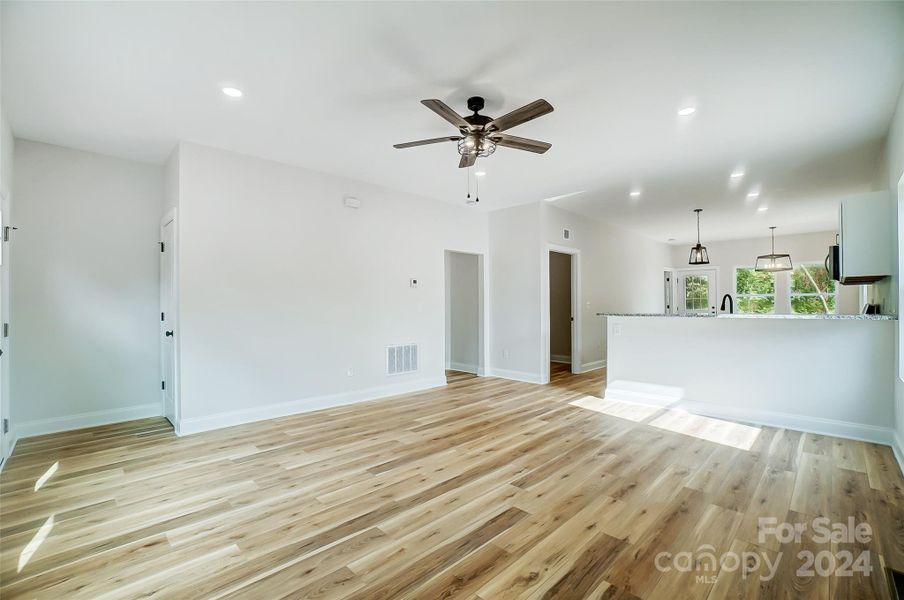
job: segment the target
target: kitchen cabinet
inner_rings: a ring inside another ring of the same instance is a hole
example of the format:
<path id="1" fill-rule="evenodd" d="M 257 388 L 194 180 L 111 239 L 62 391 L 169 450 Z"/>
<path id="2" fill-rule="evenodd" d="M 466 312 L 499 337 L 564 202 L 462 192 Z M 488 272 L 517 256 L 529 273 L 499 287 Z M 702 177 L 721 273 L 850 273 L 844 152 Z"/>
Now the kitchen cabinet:
<path id="1" fill-rule="evenodd" d="M 844 284 L 865 284 L 874 282 L 891 275 L 893 267 L 894 213 L 891 197 L 887 191 L 855 195 L 842 199 L 839 210 L 840 282 Z"/>

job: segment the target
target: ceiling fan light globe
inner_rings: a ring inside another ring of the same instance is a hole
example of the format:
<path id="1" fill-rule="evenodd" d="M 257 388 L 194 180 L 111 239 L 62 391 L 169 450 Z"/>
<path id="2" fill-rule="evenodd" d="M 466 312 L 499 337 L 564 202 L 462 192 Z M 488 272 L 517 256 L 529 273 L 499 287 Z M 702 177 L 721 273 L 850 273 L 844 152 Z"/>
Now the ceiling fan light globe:
<path id="1" fill-rule="evenodd" d="M 495 152 L 497 145 L 494 141 L 488 138 L 484 137 L 469 136 L 458 142 L 458 151 L 461 156 L 472 155 L 476 155 L 480 157 L 485 157 L 489 156 Z"/>

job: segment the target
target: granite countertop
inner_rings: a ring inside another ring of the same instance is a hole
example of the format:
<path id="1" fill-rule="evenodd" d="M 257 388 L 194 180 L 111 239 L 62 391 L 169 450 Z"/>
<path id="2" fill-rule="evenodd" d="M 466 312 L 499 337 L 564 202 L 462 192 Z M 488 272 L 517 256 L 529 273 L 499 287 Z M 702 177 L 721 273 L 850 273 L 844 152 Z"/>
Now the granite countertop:
<path id="1" fill-rule="evenodd" d="M 792 320 L 897 320 L 897 316 L 889 315 L 861 314 L 808 314 L 804 315 L 790 314 L 721 314 L 715 315 L 708 313 L 674 314 L 652 313 L 596 313 L 596 316 L 613 317 L 657 317 L 680 318 L 708 318 L 731 319 L 767 319 Z"/>

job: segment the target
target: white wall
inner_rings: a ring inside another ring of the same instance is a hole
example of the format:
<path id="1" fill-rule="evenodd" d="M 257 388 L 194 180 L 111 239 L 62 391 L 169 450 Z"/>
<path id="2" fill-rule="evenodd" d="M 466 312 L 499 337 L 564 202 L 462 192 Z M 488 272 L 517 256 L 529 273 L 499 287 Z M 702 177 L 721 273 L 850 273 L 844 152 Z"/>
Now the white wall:
<path id="1" fill-rule="evenodd" d="M 14 207 L 16 259 L 11 268 L 11 338 L 16 350 L 10 355 L 12 424 L 19 437 L 160 414 L 160 383 L 158 335 L 158 233 L 163 182 L 162 168 L 40 143 L 19 140 L 15 141 Z"/>
<path id="2" fill-rule="evenodd" d="M 541 255 L 546 252 L 541 242 L 540 207 L 537 203 L 494 211 L 489 214 L 489 282 L 491 303 L 490 308 L 490 374 L 537 383 L 542 382 L 543 360 L 541 329 L 541 312 L 544 306 L 541 302 Z"/>
<path id="3" fill-rule="evenodd" d="M 630 381 L 685 389 L 686 407 L 693 412 L 744 421 L 890 443 L 894 411 L 891 403 L 894 360 L 889 350 L 894 336 L 895 321 L 751 318 L 610 317 L 608 381 Z"/>
<path id="4" fill-rule="evenodd" d="M 899 183 L 904 175 L 904 89 L 902 89 L 888 134 L 883 161 L 880 167 L 880 176 L 877 180 L 877 189 L 888 189 L 895 199 L 897 227 L 896 244 L 898 251 L 895 263 L 895 275 L 882 285 L 873 286 L 882 299 L 895 301 L 895 313 L 898 306 L 904 306 L 904 279 L 900 271 L 904 264 L 901 254 L 904 249 L 902 242 L 904 238 L 904 213 L 900 205 L 904 200 L 901 196 Z M 895 448 L 900 467 L 904 468 L 904 383 L 902 377 L 904 370 L 901 366 L 903 358 L 900 346 L 902 337 L 901 321 L 898 321 L 897 334 L 895 340 L 896 363 L 898 366 L 894 375 L 896 440 Z"/>
<path id="5" fill-rule="evenodd" d="M 711 263 L 709 267 L 719 267 L 719 290 L 717 300 L 720 304 L 724 294 L 731 294 L 734 299 L 737 311 L 737 302 L 734 278 L 734 270 L 738 267 L 754 267 L 757 256 L 771 252 L 771 240 L 768 233 L 763 238 L 714 242 L 705 243 Z M 830 245 L 835 244 L 835 232 L 819 232 L 813 233 L 786 235 L 776 235 L 776 252 L 790 253 L 793 264 L 824 263 Z M 842 314 L 860 314 L 859 295 L 860 286 L 845 286 L 838 284 L 837 289 L 837 313 Z M 790 297 L 789 293 L 790 275 L 786 273 L 776 273 L 776 314 L 790 314 Z M 690 268 L 687 262 L 691 245 L 672 245 L 671 249 L 672 253 L 672 266 L 677 269 Z"/>
<path id="6" fill-rule="evenodd" d="M 180 322 L 182 433 L 210 428 L 444 384 L 444 250 L 485 253 L 487 249 L 487 217 L 466 207 L 403 195 L 367 184 L 185 142 L 179 148 Z M 385 346 L 411 342 L 419 344 L 420 370 L 414 374 L 385 376 Z M 343 207 L 343 196 L 357 196 L 363 206 L 356 210 Z M 418 288 L 409 287 L 409 278 L 418 278 Z"/>
<path id="7" fill-rule="evenodd" d="M 606 327 L 605 318 L 594 316 L 599 312 L 663 312 L 662 274 L 671 262 L 669 246 L 612 225 L 560 209 L 547 202 L 542 205 L 545 243 L 581 250 L 581 371 L 605 365 L 606 357 Z M 563 231 L 566 227 L 572 233 L 569 240 L 564 239 Z"/>
<path id="8" fill-rule="evenodd" d="M 12 216 L 12 199 L 14 148 L 15 147 L 13 135 L 1 105 L 0 107 L 0 211 L 2 211 L 2 221 L 0 227 L 10 225 Z M 10 319 L 10 276 L 11 244 L 0 242 L 2 257 L 2 265 L 0 265 L 0 323 L 8 323 Z M 0 415 L 9 419 L 10 411 L 10 379 L 9 364 L 11 352 L 9 339 L 0 337 L 0 348 L 3 352 L 0 362 Z M 14 441 L 14 431 L 2 436 L 3 448 L 0 448 L 0 458 L 7 456 Z"/>
<path id="9" fill-rule="evenodd" d="M 480 365 L 479 351 L 480 339 L 479 333 L 480 319 L 479 305 L 480 301 L 479 265 L 477 255 L 454 252 L 446 252 L 448 280 L 446 318 L 448 322 L 447 329 L 447 364 L 449 368 L 461 371 L 477 373 Z"/>
<path id="10" fill-rule="evenodd" d="M 549 308 L 550 334 L 550 353 L 553 361 L 559 360 L 567 362 L 571 362 L 571 336 L 572 288 L 571 267 L 572 259 L 571 255 L 555 252 L 550 252 L 549 259 L 549 276 L 550 298 Z"/>

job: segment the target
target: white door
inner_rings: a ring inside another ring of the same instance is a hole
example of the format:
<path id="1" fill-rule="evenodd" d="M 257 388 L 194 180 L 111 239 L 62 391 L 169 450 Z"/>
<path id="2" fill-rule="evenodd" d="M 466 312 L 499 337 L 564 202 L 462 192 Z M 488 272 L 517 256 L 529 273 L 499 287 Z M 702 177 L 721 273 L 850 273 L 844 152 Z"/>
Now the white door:
<path id="1" fill-rule="evenodd" d="M 174 262 L 175 240 L 175 216 L 164 219 L 161 228 L 160 299 L 160 325 L 161 347 L 162 379 L 161 383 L 164 409 L 164 414 L 171 423 L 176 424 L 175 389 L 175 323 L 175 267 Z"/>
<path id="2" fill-rule="evenodd" d="M 711 269 L 691 269 L 683 270 L 677 273 L 679 297 L 677 299 L 678 310 L 679 314 L 704 313 L 716 314 L 718 286 L 718 269 Z"/>

